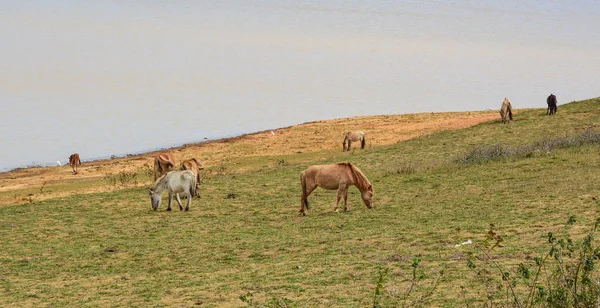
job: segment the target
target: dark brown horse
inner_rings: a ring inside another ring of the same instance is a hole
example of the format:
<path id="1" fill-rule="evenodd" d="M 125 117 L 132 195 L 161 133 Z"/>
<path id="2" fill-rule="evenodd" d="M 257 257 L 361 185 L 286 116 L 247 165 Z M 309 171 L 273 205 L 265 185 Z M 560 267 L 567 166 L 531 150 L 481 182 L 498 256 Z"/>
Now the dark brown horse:
<path id="1" fill-rule="evenodd" d="M 172 153 L 168 152 L 163 152 L 155 156 L 154 161 L 154 181 L 161 176 L 169 171 L 173 169 L 176 163 L 175 159 Z"/>
<path id="2" fill-rule="evenodd" d="M 550 94 L 547 99 L 547 106 L 548 104 L 547 113 L 545 114 L 551 115 L 556 113 L 557 111 L 557 99 L 555 95 L 554 94 Z"/>
<path id="3" fill-rule="evenodd" d="M 348 192 L 348 188 L 353 185 L 357 187 L 361 193 L 361 197 L 368 208 L 373 208 L 373 201 L 374 189 L 368 179 L 359 169 L 349 162 L 324 165 L 314 165 L 301 172 L 301 182 L 302 190 L 300 214 L 304 216 L 309 208 L 307 197 L 318 187 L 330 190 L 337 190 L 337 195 L 334 210 L 336 212 L 342 197 L 344 198 L 344 211 L 348 210 L 347 200 Z"/>
<path id="4" fill-rule="evenodd" d="M 72 168 L 73 170 L 73 174 L 78 174 L 77 167 L 81 165 L 81 163 L 80 158 L 78 153 L 75 153 L 69 156 L 69 164 Z"/>

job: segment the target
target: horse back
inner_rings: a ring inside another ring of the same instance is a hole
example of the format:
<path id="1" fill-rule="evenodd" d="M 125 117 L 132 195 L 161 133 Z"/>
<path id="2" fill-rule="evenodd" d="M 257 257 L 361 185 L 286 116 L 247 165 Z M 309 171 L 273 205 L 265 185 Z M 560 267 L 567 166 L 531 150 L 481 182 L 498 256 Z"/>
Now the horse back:
<path id="1" fill-rule="evenodd" d="M 311 166 L 302 172 L 301 176 L 306 183 L 311 183 L 325 189 L 332 190 L 339 188 L 340 183 L 351 184 L 353 183 L 353 177 L 351 171 L 347 164 L 351 163 L 336 163 L 338 164 L 318 165 Z"/>
<path id="2" fill-rule="evenodd" d="M 173 167 L 175 164 L 175 159 L 172 153 L 168 152 L 162 152 L 164 153 L 160 153 L 156 156 L 155 157 L 155 164 L 164 165 L 171 167 Z"/>
<path id="3" fill-rule="evenodd" d="M 194 158 L 190 158 L 192 159 L 188 159 L 182 162 L 181 167 L 184 170 L 189 170 L 195 173 L 195 174 L 200 170 L 204 169 L 203 164 Z"/>
<path id="4" fill-rule="evenodd" d="M 362 140 L 364 137 L 365 133 L 361 131 L 354 131 L 352 132 L 348 132 L 346 135 L 345 140 L 356 141 Z"/>
<path id="5" fill-rule="evenodd" d="M 194 191 L 196 184 L 196 178 L 194 174 L 189 170 L 185 170 L 181 171 L 172 171 L 165 174 L 162 178 L 158 180 L 158 185 L 165 185 L 165 188 L 174 193 L 178 193 L 188 191 Z"/>
<path id="6" fill-rule="evenodd" d="M 69 163 L 71 166 L 75 165 L 79 165 L 80 163 L 79 153 L 75 153 L 69 156 Z"/>

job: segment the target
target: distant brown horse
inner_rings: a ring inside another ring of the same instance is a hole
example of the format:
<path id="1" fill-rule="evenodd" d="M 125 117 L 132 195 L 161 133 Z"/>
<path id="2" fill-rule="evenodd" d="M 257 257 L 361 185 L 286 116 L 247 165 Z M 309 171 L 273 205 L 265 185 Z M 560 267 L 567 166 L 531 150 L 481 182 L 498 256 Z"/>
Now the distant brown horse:
<path id="1" fill-rule="evenodd" d="M 69 156 L 69 164 L 72 168 L 73 170 L 73 174 L 78 174 L 77 167 L 81 165 L 81 163 L 80 158 L 78 153 L 75 153 Z"/>
<path id="2" fill-rule="evenodd" d="M 503 123 L 509 123 L 511 119 L 512 121 L 513 119 L 512 108 L 512 104 L 510 100 L 509 99 L 505 97 L 500 110 L 500 113 L 502 120 Z"/>
<path id="3" fill-rule="evenodd" d="M 161 176 L 169 171 L 173 169 L 176 163 L 175 159 L 172 153 L 168 152 L 163 152 L 155 156 L 154 161 L 154 181 Z"/>
<path id="4" fill-rule="evenodd" d="M 330 190 L 337 190 L 337 196 L 334 211 L 337 212 L 338 206 L 342 197 L 344 198 L 344 211 L 348 210 L 347 200 L 348 192 L 348 188 L 353 185 L 357 187 L 361 193 L 361 197 L 368 208 L 373 208 L 373 202 L 374 188 L 364 174 L 355 166 L 352 163 L 346 162 L 323 165 L 314 165 L 301 172 L 301 182 L 302 190 L 300 214 L 304 216 L 309 208 L 307 197 L 318 187 Z"/>
<path id="5" fill-rule="evenodd" d="M 557 111 L 557 99 L 555 95 L 554 94 L 550 94 L 547 99 L 547 106 L 548 104 L 547 113 L 545 114 L 551 115 L 555 114 Z"/>
<path id="6" fill-rule="evenodd" d="M 193 158 L 185 160 L 181 164 L 182 171 L 183 170 L 189 170 L 193 172 L 196 178 L 196 181 L 195 194 L 197 197 L 201 197 L 199 186 L 201 181 L 199 171 L 204 169 L 204 168 L 203 164 L 194 158 Z"/>
<path id="7" fill-rule="evenodd" d="M 356 131 L 352 132 L 348 132 L 345 137 L 343 143 L 343 151 L 350 151 L 351 143 L 353 142 L 360 141 L 361 143 L 361 149 L 365 149 L 364 148 L 366 144 L 365 133 L 361 131 Z"/>

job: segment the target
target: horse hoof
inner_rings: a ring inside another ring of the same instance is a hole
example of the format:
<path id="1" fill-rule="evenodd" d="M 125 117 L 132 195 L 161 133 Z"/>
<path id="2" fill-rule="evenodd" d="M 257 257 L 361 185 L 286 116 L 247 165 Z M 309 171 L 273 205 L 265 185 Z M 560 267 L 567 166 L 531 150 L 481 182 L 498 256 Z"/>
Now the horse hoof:
<path id="1" fill-rule="evenodd" d="M 190 210 L 189 209 L 187 206 L 185 209 L 186 212 Z"/>
<path id="2" fill-rule="evenodd" d="M 166 211 L 171 211 L 172 209 L 171 208 L 167 208 Z"/>

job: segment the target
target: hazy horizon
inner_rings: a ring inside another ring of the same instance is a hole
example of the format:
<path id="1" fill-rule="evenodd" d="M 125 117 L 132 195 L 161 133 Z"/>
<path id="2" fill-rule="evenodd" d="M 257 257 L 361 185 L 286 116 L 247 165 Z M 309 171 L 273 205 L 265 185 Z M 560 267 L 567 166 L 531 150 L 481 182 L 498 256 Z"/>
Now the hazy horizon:
<path id="1" fill-rule="evenodd" d="M 0 4 L 0 88 L 4 95 L 0 99 L 1 171 L 37 163 L 64 162 L 70 153 L 79 152 L 83 160 L 132 153 L 248 133 L 318 120 L 368 115 L 498 109 L 504 97 L 509 97 L 516 108 L 544 108 L 547 95 L 555 93 L 560 104 L 599 96 L 600 4 L 594 1 L 460 1 L 405 1 L 401 3 L 390 1 L 300 1 L 283 3 L 279 1 L 100 1 L 35 1 Z"/>

